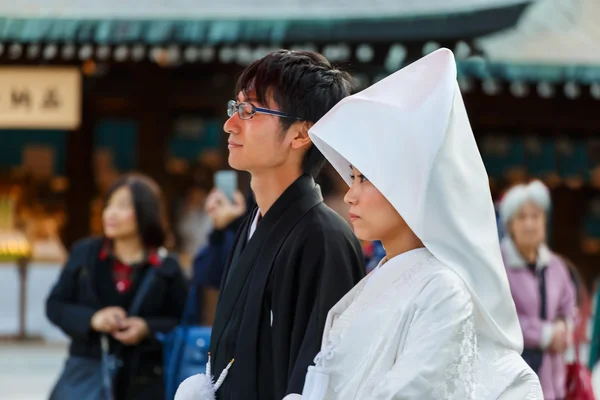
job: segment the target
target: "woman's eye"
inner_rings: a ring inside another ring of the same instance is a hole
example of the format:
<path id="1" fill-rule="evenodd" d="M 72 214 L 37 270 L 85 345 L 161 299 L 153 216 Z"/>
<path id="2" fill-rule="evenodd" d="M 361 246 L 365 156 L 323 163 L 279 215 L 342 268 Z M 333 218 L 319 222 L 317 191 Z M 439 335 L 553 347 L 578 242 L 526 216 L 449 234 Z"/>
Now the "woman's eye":
<path id="1" fill-rule="evenodd" d="M 360 183 L 363 183 L 368 180 L 364 175 L 358 175 L 358 176 Z M 354 181 L 356 178 L 357 177 L 353 174 L 351 174 L 350 177 L 351 181 Z"/>

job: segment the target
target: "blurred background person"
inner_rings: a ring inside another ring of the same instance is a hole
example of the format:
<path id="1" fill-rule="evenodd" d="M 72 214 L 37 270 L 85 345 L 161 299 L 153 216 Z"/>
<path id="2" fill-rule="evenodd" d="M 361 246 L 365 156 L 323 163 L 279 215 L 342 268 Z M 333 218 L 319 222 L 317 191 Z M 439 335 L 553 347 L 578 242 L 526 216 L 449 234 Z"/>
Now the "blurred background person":
<path id="1" fill-rule="evenodd" d="M 556 255 L 560 257 L 568 268 L 575 290 L 576 306 L 577 316 L 573 334 L 573 340 L 574 344 L 580 344 L 580 350 L 585 351 L 586 357 L 589 350 L 587 347 L 589 343 L 588 332 L 591 329 L 590 320 L 592 313 L 592 302 L 589 285 L 587 285 L 581 274 L 581 267 L 577 266 L 574 262 L 565 256 L 555 253 Z"/>
<path id="2" fill-rule="evenodd" d="M 505 229 L 505 235 L 501 242 L 501 249 L 506 267 L 513 298 L 515 302 L 524 338 L 523 358 L 540 377 L 545 400 L 557 400 L 565 398 L 566 390 L 566 376 L 565 353 L 572 342 L 572 336 L 576 319 L 576 304 L 575 287 L 568 268 L 562 259 L 552 252 L 546 244 L 546 231 L 547 217 L 552 205 L 548 188 L 538 180 L 530 183 L 514 186 L 504 196 L 500 204 L 501 220 Z"/>
<path id="3" fill-rule="evenodd" d="M 232 202 L 221 190 L 214 188 L 208 196 L 205 205 L 205 211 L 212 223 L 212 230 L 209 235 L 207 244 L 199 250 L 193 261 L 193 283 L 196 293 L 195 319 L 198 324 L 211 326 L 213 322 L 220 288 L 225 265 L 232 249 L 237 233 L 244 219 L 254 203 L 253 196 L 244 197 L 241 191 L 236 192 Z"/>
<path id="4" fill-rule="evenodd" d="M 126 175 L 118 180 L 108 191 L 103 212 L 104 237 L 83 239 L 74 245 L 66 265 L 47 299 L 47 317 L 71 338 L 69 353 L 63 372 L 50 397 L 52 400 L 75 399 L 103 399 L 101 336 L 109 337 L 108 353 L 122 363 L 114 379 L 114 395 L 117 400 L 146 399 L 164 399 L 161 346 L 153 335 L 158 332 L 167 332 L 178 324 L 183 311 L 187 290 L 187 285 L 177 260 L 167 255 L 163 245 L 166 236 L 160 190 L 153 180 L 141 175 Z M 156 269 L 145 298 L 137 299 L 144 276 L 152 269 Z M 140 304 L 138 314 L 130 315 L 129 310 L 135 300 Z"/>
<path id="5" fill-rule="evenodd" d="M 211 219 L 205 209 L 206 201 L 209 189 L 205 185 L 195 182 L 189 186 L 178 216 L 177 231 L 180 242 L 180 253 L 188 259 L 192 258 L 200 249 L 207 245 L 209 236 L 213 227 Z"/>

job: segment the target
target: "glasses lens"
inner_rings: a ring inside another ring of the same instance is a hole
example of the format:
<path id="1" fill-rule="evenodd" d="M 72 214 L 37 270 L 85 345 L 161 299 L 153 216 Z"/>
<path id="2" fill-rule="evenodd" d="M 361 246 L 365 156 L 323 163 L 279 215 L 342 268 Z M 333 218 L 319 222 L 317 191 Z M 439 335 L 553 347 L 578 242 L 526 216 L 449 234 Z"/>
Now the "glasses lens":
<path id="1" fill-rule="evenodd" d="M 232 100 L 228 102 L 227 109 L 227 114 L 230 118 L 231 117 L 235 114 L 236 110 L 236 102 L 233 100 Z"/>
<path id="2" fill-rule="evenodd" d="M 251 119 L 253 116 L 254 112 L 252 104 L 244 102 L 243 102 L 239 104 L 239 106 L 238 111 L 241 119 Z"/>

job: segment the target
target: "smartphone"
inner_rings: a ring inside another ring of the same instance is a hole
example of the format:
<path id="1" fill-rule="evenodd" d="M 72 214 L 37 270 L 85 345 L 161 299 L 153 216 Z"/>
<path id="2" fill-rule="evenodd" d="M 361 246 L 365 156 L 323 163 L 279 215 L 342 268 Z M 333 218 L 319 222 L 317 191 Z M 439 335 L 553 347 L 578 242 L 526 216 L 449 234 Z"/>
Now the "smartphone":
<path id="1" fill-rule="evenodd" d="M 218 189 L 222 191 L 228 199 L 232 202 L 234 201 L 234 195 L 238 188 L 237 175 L 237 171 L 227 170 L 220 170 L 215 173 L 214 178 L 214 186 Z"/>

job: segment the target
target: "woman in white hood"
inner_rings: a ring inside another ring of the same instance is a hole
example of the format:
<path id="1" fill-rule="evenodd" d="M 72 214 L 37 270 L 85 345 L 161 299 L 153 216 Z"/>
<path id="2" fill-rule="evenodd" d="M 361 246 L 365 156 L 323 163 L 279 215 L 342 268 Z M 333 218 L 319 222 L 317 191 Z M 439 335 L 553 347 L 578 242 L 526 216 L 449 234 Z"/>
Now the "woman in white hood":
<path id="1" fill-rule="evenodd" d="M 341 300 L 329 313 L 320 352 L 307 373 L 302 400 L 483 399 L 543 399 L 538 378 L 521 357 L 523 339 L 500 252 L 493 206 L 486 172 L 474 138 L 456 80 L 455 60 L 449 50 L 441 49 L 410 65 L 367 89 L 340 102 L 309 131 L 312 140 L 351 188 L 344 199 L 350 204 L 351 219 L 357 236 L 364 240 L 381 240 L 388 255 L 374 271 Z"/>

